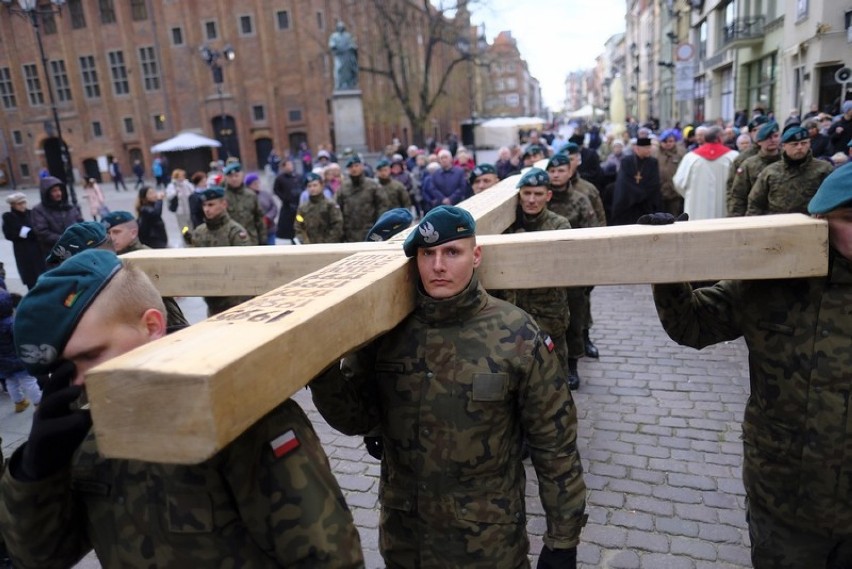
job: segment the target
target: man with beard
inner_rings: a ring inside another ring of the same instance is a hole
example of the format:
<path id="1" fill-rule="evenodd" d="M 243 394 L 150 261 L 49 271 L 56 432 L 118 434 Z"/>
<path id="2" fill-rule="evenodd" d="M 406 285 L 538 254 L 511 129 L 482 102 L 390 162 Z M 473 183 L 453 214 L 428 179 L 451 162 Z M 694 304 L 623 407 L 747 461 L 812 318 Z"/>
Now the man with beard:
<path id="1" fill-rule="evenodd" d="M 756 143 L 759 148 L 758 154 L 751 157 L 744 161 L 737 170 L 727 201 L 728 217 L 742 216 L 746 214 L 749 193 L 762 170 L 771 164 L 777 162 L 780 158 L 779 146 L 780 142 L 779 126 L 773 121 L 762 126 L 755 139 Z"/>
<path id="2" fill-rule="evenodd" d="M 633 152 L 623 158 L 617 177 L 613 197 L 611 225 L 622 225 L 633 224 L 641 215 L 658 212 L 662 209 L 662 196 L 660 190 L 660 172 L 657 160 L 651 156 L 652 150 L 650 138 L 638 138 L 632 148 Z"/>
<path id="3" fill-rule="evenodd" d="M 64 231 L 75 223 L 84 221 L 79 208 L 68 203 L 68 196 L 66 188 L 62 181 L 52 176 L 46 176 L 40 180 L 41 203 L 34 207 L 31 214 L 32 228 L 41 249 L 42 256 L 46 257 Z"/>

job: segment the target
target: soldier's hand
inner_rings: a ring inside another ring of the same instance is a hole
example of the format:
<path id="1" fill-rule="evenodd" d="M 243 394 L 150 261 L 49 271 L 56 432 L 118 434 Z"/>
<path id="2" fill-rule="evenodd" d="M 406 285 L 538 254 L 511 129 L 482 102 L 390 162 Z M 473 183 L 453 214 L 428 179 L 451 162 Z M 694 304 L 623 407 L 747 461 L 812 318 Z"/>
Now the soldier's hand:
<path id="1" fill-rule="evenodd" d="M 672 224 L 678 221 L 688 221 L 688 214 L 684 213 L 677 217 L 671 214 L 662 212 L 646 214 L 638 218 L 636 222 L 637 224 L 646 225 L 665 225 Z"/>
<path id="2" fill-rule="evenodd" d="M 366 449 L 369 455 L 378 460 L 382 461 L 383 451 L 383 441 L 381 437 L 365 436 L 364 441 Z"/>
<path id="3" fill-rule="evenodd" d="M 188 245 L 192 245 L 192 233 L 188 227 L 184 226 L 181 231 L 184 242 Z"/>
<path id="4" fill-rule="evenodd" d="M 65 361 L 52 373 L 45 389 L 42 400 L 34 416 L 29 439 L 20 452 L 16 452 L 10 464 L 13 476 L 18 480 L 33 481 L 41 480 L 50 476 L 69 464 L 74 453 L 86 436 L 92 424 L 89 409 L 72 409 L 71 405 L 78 400 L 83 391 L 83 386 L 69 385 L 77 373 L 73 363 Z"/>
<path id="5" fill-rule="evenodd" d="M 577 548 L 551 550 L 545 545 L 543 545 L 537 565 L 537 569 L 576 569 L 577 561 Z"/>

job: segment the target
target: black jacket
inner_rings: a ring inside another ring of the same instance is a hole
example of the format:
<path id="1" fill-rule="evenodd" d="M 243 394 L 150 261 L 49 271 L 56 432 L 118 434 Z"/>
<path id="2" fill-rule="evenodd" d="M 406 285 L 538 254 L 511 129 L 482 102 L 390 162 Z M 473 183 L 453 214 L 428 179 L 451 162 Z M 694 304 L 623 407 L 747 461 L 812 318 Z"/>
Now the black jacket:
<path id="1" fill-rule="evenodd" d="M 26 237 L 21 237 L 20 234 L 23 227 L 33 228 L 32 211 L 28 209 L 23 212 L 14 210 L 4 213 L 2 217 L 2 228 L 4 236 L 12 242 L 16 265 L 22 282 L 29 288 L 33 287 L 39 275 L 45 271 L 45 255 L 43 255 L 34 230 L 29 231 Z"/>

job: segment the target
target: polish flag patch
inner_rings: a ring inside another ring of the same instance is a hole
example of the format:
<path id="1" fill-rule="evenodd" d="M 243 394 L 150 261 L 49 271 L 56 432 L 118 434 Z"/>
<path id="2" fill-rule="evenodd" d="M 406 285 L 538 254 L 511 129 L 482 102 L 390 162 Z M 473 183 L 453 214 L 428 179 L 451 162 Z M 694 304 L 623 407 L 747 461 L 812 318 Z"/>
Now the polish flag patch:
<path id="1" fill-rule="evenodd" d="M 300 446 L 300 442 L 294 431 L 292 429 L 270 441 L 270 445 L 276 458 L 280 458 L 291 452 Z"/>
<path id="2" fill-rule="evenodd" d="M 551 353 L 553 352 L 555 348 L 555 344 L 554 343 L 549 335 L 546 335 L 544 339 L 544 343 L 549 352 Z"/>

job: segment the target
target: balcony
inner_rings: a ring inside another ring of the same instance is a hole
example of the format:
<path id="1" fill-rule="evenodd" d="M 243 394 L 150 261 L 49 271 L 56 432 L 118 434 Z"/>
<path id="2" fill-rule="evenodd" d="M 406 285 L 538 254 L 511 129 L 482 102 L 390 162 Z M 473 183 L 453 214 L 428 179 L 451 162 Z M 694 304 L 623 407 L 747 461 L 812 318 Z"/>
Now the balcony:
<path id="1" fill-rule="evenodd" d="M 722 29 L 722 45 L 727 48 L 734 47 L 743 47 L 759 43 L 764 37 L 765 16 L 757 16 L 745 18 L 737 18 L 733 22 Z"/>

